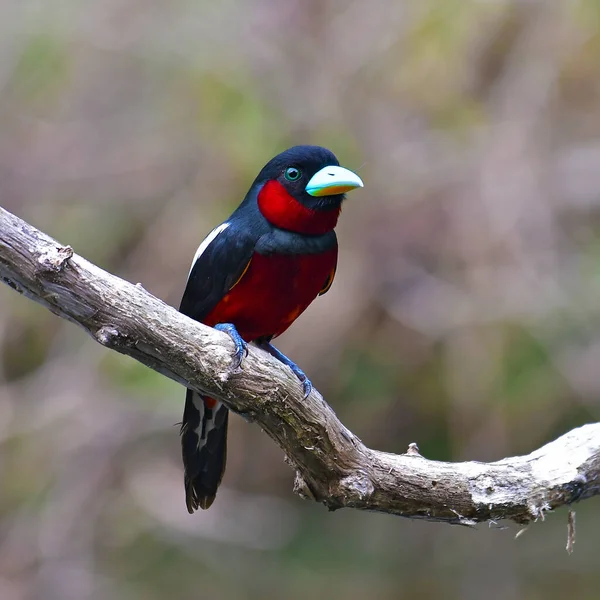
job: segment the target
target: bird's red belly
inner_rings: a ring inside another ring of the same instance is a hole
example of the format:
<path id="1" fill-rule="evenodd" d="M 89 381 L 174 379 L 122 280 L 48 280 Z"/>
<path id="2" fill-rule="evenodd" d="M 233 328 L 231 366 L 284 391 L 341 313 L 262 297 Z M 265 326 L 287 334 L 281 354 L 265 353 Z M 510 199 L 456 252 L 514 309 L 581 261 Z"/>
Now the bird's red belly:
<path id="1" fill-rule="evenodd" d="M 321 254 L 297 256 L 287 255 L 274 255 L 266 256 L 255 253 L 247 270 L 240 280 L 207 316 L 202 322 L 212 327 L 218 323 L 233 323 L 244 340 L 250 341 L 263 337 L 281 335 L 308 306 L 323 288 L 328 277 L 336 266 L 337 247 L 329 251 Z"/>

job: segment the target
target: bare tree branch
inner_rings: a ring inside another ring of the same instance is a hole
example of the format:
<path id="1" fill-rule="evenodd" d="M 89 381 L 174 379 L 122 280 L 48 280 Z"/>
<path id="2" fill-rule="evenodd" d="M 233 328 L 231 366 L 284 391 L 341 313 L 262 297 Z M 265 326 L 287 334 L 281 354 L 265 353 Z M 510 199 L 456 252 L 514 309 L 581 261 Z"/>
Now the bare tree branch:
<path id="1" fill-rule="evenodd" d="M 140 285 L 133 285 L 104 271 L 0 207 L 0 278 L 7 284 L 62 317 L 80 325 L 102 345 L 132 357 L 164 375 L 223 401 L 230 409 L 259 424 L 284 451 L 297 471 L 295 491 L 335 509 L 345 507 L 385 512 L 402 516 L 467 525 L 490 520 L 511 519 L 522 524 L 544 516 L 547 511 L 600 493 L 600 423 L 581 426 L 528 455 L 487 463 L 472 462 L 446 463 L 423 459 L 414 443 L 405 455 L 395 455 L 371 450 L 346 428 L 316 391 L 303 401 L 301 387 L 291 371 L 259 349 L 251 349 L 240 370 L 230 371 L 233 344 L 226 335 L 191 320 L 145 291 Z"/>

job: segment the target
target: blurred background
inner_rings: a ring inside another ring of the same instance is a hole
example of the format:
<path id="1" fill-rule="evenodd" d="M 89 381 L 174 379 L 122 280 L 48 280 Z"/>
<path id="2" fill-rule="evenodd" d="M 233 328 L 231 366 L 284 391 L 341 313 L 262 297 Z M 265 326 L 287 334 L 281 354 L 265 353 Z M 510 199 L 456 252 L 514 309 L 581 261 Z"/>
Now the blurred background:
<path id="1" fill-rule="evenodd" d="M 492 460 L 532 450 L 576 426 L 600 418 L 600 4 L 595 0 L 375 0 L 233 1 L 179 0 L 163 3 L 140 0 L 3 0 L 0 4 L 0 204 L 104 268 L 144 287 L 173 306 L 179 303 L 192 257 L 203 236 L 235 209 L 260 168 L 276 153 L 299 142 L 325 145 L 365 180 L 365 189 L 350 194 L 338 229 L 341 251 L 336 283 L 277 344 L 303 367 L 345 424 L 372 448 L 401 453 L 415 440 L 426 457 L 444 460 Z M 279 449 L 254 425 L 232 418 L 227 474 L 213 509 L 190 516 L 185 509 L 178 434 L 185 390 L 131 360 L 102 348 L 83 332 L 3 286 L 0 290 L 0 599 L 340 599 L 596 599 L 600 580 L 600 507 L 596 498 L 577 506 L 578 535 L 574 555 L 565 554 L 567 510 L 555 512 L 515 540 L 516 526 L 490 523 L 473 530 L 350 511 L 329 512 L 292 494 L 293 474 Z"/>

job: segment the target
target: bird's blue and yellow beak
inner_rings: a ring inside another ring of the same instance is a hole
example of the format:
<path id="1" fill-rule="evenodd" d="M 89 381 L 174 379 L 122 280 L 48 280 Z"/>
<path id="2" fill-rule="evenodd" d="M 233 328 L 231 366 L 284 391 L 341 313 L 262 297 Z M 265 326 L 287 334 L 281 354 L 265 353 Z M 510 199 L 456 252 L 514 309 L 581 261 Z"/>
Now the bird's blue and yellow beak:
<path id="1" fill-rule="evenodd" d="M 308 183 L 305 189 L 308 194 L 315 197 L 319 197 L 342 194 L 357 188 L 361 188 L 365 186 L 359 176 L 347 169 L 339 166 L 328 166 L 315 173 Z"/>

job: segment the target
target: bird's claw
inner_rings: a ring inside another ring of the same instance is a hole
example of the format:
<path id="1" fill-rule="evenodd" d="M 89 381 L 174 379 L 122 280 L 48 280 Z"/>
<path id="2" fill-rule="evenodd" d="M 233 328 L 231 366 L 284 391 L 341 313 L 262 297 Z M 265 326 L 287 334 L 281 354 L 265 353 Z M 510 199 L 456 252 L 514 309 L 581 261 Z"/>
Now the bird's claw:
<path id="1" fill-rule="evenodd" d="M 310 394 L 313 388 L 312 383 L 306 376 L 304 376 L 304 380 L 300 379 L 301 383 L 302 381 L 304 395 L 302 399 L 306 399 Z"/>
<path id="2" fill-rule="evenodd" d="M 248 354 L 248 349 L 247 344 L 240 335 L 235 326 L 231 323 L 220 323 L 214 326 L 214 329 L 221 331 L 228 334 L 232 340 L 235 346 L 235 351 L 233 361 L 233 370 L 239 369 L 243 360 Z"/>
<path id="3" fill-rule="evenodd" d="M 307 398 L 311 392 L 313 388 L 312 383 L 303 371 L 292 361 L 285 356 L 286 361 L 281 361 L 288 366 L 296 376 L 302 384 L 303 390 L 303 399 Z"/>
<path id="4" fill-rule="evenodd" d="M 304 372 L 291 360 L 269 342 L 267 341 L 261 341 L 258 345 L 278 360 L 290 368 L 302 384 L 303 388 L 303 399 L 306 399 L 312 391 L 313 387 L 311 382 Z"/>
<path id="5" fill-rule="evenodd" d="M 234 355 L 234 364 L 233 369 L 235 370 L 239 369 L 244 358 L 248 356 L 248 348 L 246 343 L 242 340 L 242 344 L 238 347 L 236 343 L 236 351 Z"/>

